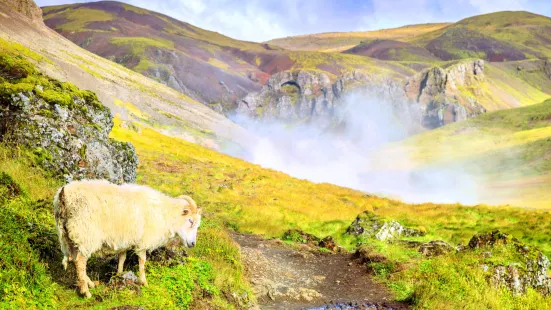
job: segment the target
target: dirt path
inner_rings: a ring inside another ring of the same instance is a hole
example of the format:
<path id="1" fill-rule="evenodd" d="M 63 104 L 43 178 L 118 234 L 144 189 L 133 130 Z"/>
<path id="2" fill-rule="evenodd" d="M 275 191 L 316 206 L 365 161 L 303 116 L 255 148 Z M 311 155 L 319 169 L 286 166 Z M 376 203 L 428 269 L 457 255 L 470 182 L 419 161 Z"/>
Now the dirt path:
<path id="1" fill-rule="evenodd" d="M 256 235 L 234 234 L 233 238 L 240 245 L 244 263 L 251 281 L 261 309 L 409 309 L 406 305 L 391 301 L 389 292 L 383 285 L 375 283 L 367 273 L 366 268 L 346 254 L 313 253 L 306 247 L 297 249 L 284 244 L 279 240 L 266 240 Z"/>

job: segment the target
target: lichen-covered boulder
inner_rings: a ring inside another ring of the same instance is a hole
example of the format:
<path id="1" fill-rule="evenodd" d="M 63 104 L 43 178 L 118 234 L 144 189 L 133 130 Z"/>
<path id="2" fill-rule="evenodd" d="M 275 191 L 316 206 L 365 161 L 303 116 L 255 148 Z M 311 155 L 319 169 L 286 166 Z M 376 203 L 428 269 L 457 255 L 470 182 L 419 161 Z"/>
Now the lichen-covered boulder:
<path id="1" fill-rule="evenodd" d="M 456 248 L 448 243 L 444 241 L 438 240 L 432 240 L 434 241 L 427 242 L 420 245 L 418 251 L 422 254 L 427 257 L 433 257 L 443 255 L 457 251 L 456 250 Z"/>
<path id="2" fill-rule="evenodd" d="M 290 229 L 283 234 L 282 239 L 285 240 L 290 241 L 317 246 L 319 245 L 320 240 L 321 239 L 316 236 L 297 229 Z"/>
<path id="3" fill-rule="evenodd" d="M 487 272 L 490 283 L 496 287 L 505 287 L 516 295 L 525 293 L 528 288 L 532 288 L 545 295 L 551 294 L 551 278 L 548 273 L 551 263 L 547 257 L 539 250 L 535 248 L 524 244 L 517 239 L 509 235 L 496 230 L 490 233 L 484 234 L 477 234 L 469 241 L 469 249 L 472 251 L 483 251 L 483 255 L 487 260 L 482 267 Z M 494 263 L 498 258 L 502 258 L 502 263 Z M 496 254 L 492 254 L 494 250 Z"/>
<path id="4" fill-rule="evenodd" d="M 133 146 L 128 143 L 118 142 L 108 137 L 113 125 L 113 118 L 108 108 L 102 105 L 94 93 L 78 89 L 74 84 L 60 82 L 49 78 L 36 71 L 33 65 L 20 58 L 0 54 L 0 142 L 22 145 L 30 149 L 39 165 L 69 181 L 73 179 L 106 179 L 114 183 L 135 182 L 138 159 Z"/>
<path id="5" fill-rule="evenodd" d="M 384 241 L 403 237 L 423 236 L 424 232 L 416 229 L 405 227 L 396 221 L 392 220 L 387 220 L 369 211 L 365 211 L 358 215 L 352 224 L 347 229 L 347 234 L 358 236 L 364 236 L 369 238 L 373 238 Z"/>

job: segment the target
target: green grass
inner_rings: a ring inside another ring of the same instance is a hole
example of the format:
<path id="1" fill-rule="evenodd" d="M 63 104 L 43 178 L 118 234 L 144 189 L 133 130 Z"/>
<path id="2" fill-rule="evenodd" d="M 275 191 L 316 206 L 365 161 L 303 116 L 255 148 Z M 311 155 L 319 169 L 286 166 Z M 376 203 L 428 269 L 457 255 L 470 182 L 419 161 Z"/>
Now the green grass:
<path id="1" fill-rule="evenodd" d="M 88 29 L 86 27 L 89 23 L 94 22 L 104 22 L 113 20 L 115 16 L 107 12 L 100 10 L 93 9 L 81 7 L 74 9 L 67 9 L 57 13 L 55 15 L 45 16 L 45 19 L 51 18 L 52 16 L 61 17 L 67 19 L 67 22 L 60 25 L 56 27 L 57 30 L 70 32 L 91 31 L 101 31 Z"/>
<path id="2" fill-rule="evenodd" d="M 432 204 L 413 205 L 369 195 L 356 191 L 327 184 L 316 184 L 291 178 L 281 173 L 269 170 L 214 152 L 184 141 L 168 137 L 146 128 L 139 133 L 115 126 L 112 137 L 134 143 L 140 157 L 139 182 L 148 184 L 158 189 L 175 195 L 182 192 L 193 196 L 208 213 L 224 222 L 226 226 L 241 231 L 279 237 L 288 229 L 300 229 L 321 237 L 332 235 L 345 247 L 353 250 L 359 239 L 343 234 L 357 214 L 364 210 L 374 210 L 378 214 L 395 219 L 406 225 L 426 230 L 427 235 L 416 239 L 423 241 L 441 239 L 456 244 L 466 244 L 475 233 L 484 232 L 497 228 L 510 233 L 527 243 L 540 247 L 547 255 L 551 255 L 551 226 L 545 219 L 551 215 L 548 211 L 527 210 L 503 206 L 499 207 Z M 532 304 L 549 301 L 532 292 L 522 297 L 513 297 L 506 293 L 490 288 L 483 278 L 465 272 L 473 269 L 468 265 L 470 261 L 459 256 L 442 258 L 451 269 L 438 269 L 436 275 L 429 277 L 419 268 L 426 260 L 413 250 L 397 246 L 366 240 L 379 252 L 389 258 L 388 262 L 372 266 L 377 274 L 392 287 L 406 289 L 402 295 L 397 294 L 397 298 L 408 298 L 415 295 L 418 308 L 432 307 L 441 308 L 445 300 L 450 299 L 451 304 L 474 308 L 480 300 L 492 296 L 494 300 L 483 303 L 491 309 L 497 309 L 509 303 L 513 305 Z M 449 278 L 449 292 L 464 291 L 464 296 L 471 296 L 474 300 L 451 298 L 448 292 L 439 287 L 440 291 L 430 286 L 435 277 Z M 523 120 L 510 120 L 516 124 Z"/>
<path id="3" fill-rule="evenodd" d="M 148 262 L 147 269 L 150 287 L 142 289 L 142 293 L 138 295 L 130 288 L 116 290 L 103 282 L 91 292 L 99 299 L 85 300 L 78 296 L 71 286 L 74 281 L 74 272 L 64 272 L 61 268 L 61 259 L 52 211 L 52 198 L 56 189 L 61 186 L 62 182 L 31 166 L 27 151 L 0 145 L 0 176 L 9 176 L 22 190 L 22 194 L 8 197 L 8 201 L 0 201 L 0 269 L 0 308 L 16 308 L 20 309 L 43 308 L 67 308 L 83 307 L 94 309 L 103 309 L 107 307 L 125 305 L 140 305 L 149 308 L 192 309 L 199 305 L 223 309 L 232 309 L 240 304 L 244 305 L 253 298 L 243 277 L 239 251 L 215 219 L 206 219 L 201 229 L 201 244 L 191 252 L 185 264 L 168 267 L 156 262 Z M 99 271 L 89 266 L 88 273 L 95 280 Z M 233 293 L 246 298 L 240 300 L 227 299 Z M 5 182 L 0 182 L 0 194 L 6 187 Z"/>
<path id="4" fill-rule="evenodd" d="M 39 149 L 33 150 L 0 144 L 0 270 L 0 309 L 42 309 L 51 308 L 72 309 L 78 307 L 101 309 L 114 306 L 138 304 L 148 308 L 189 309 L 200 307 L 223 309 L 243 308 L 254 299 L 244 278 L 239 251 L 222 228 L 223 224 L 215 218 L 206 218 L 201 231 L 202 243 L 195 248 L 183 265 L 165 266 L 160 262 L 148 262 L 150 288 L 141 288 L 141 295 L 131 288 L 116 289 L 103 281 L 92 291 L 97 299 L 87 300 L 80 298 L 72 287 L 75 280 L 74 272 L 61 270 L 61 257 L 52 210 L 52 199 L 56 189 L 62 185 L 62 181 L 38 168 L 46 156 Z M 74 105 L 74 97 L 86 98 L 87 103 L 105 110 L 93 92 L 81 90 L 69 82 L 59 82 L 41 74 L 19 51 L 28 52 L 10 44 L 0 47 L 0 101 L 11 101 L 13 95 L 24 91 L 27 95 L 40 97 L 50 104 L 66 105 L 70 108 L 87 108 Z M 98 280 L 109 263 L 104 260 L 92 259 L 88 271 L 93 280 Z M 120 104 L 131 112 L 144 114 L 128 103 Z"/>
<path id="5" fill-rule="evenodd" d="M 134 37 L 114 37 L 110 39 L 110 43 L 119 46 L 126 46 L 130 47 L 131 52 L 135 55 L 142 55 L 146 48 L 152 47 L 161 48 L 172 50 L 174 49 L 174 42 L 163 38 L 156 38 Z"/>
<path id="6" fill-rule="evenodd" d="M 488 281 L 490 271 L 484 272 L 483 265 L 491 267 L 502 265 L 506 266 L 514 262 L 518 262 L 519 258 L 512 254 L 516 250 L 503 246 L 497 246 L 489 251 L 486 249 L 482 250 L 462 252 L 457 254 L 446 255 L 430 259 L 409 259 L 408 263 L 414 265 L 406 270 L 380 276 L 390 283 L 390 287 L 395 291 L 399 300 L 406 300 L 413 303 L 414 307 L 420 309 L 547 309 L 551 307 L 551 297 L 544 297 L 531 288 L 525 295 L 515 296 L 504 288 L 490 288 Z M 483 251 L 491 253 L 491 257 L 483 258 Z"/>

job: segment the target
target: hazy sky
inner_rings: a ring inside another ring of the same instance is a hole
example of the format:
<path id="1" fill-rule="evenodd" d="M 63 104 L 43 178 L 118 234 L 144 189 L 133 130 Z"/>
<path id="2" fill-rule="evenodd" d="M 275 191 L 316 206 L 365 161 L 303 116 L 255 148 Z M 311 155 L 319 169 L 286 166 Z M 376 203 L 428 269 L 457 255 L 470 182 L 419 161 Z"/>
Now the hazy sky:
<path id="1" fill-rule="evenodd" d="M 474 15 L 503 10 L 524 10 L 551 17 L 551 0 L 123 0 L 123 2 L 166 14 L 199 27 L 219 32 L 237 39 L 253 41 L 263 41 L 279 37 L 322 32 L 371 30 L 419 23 L 453 21 Z M 66 0 L 34 0 L 41 6 L 90 1 Z"/>

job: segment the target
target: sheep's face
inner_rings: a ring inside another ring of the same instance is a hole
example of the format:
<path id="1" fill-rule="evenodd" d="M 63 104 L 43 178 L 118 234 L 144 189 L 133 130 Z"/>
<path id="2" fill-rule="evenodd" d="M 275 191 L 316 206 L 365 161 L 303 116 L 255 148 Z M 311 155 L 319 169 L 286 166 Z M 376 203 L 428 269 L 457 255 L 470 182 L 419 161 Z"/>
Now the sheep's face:
<path id="1" fill-rule="evenodd" d="M 182 196 L 178 198 L 185 199 L 187 202 L 182 211 L 180 224 L 177 231 L 178 234 L 182 239 L 185 245 L 190 248 L 195 246 L 196 242 L 197 235 L 197 231 L 200 225 L 201 219 L 201 208 L 198 208 L 195 203 L 192 199 L 186 196 Z"/>

